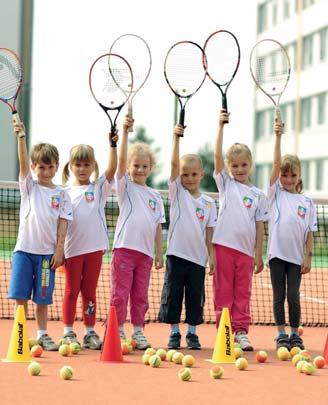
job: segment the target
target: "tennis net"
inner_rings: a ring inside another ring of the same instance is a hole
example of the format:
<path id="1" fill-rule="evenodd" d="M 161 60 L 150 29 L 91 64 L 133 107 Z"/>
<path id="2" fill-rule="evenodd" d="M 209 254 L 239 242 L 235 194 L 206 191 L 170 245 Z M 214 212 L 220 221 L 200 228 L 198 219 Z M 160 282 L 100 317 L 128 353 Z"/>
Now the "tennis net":
<path id="1" fill-rule="evenodd" d="M 311 272 L 303 277 L 301 289 L 302 324 L 314 326 L 328 326 L 328 200 L 315 200 L 318 219 L 318 232 L 314 232 L 314 254 Z M 12 252 L 15 245 L 19 222 L 20 193 L 16 182 L 1 182 L 0 187 L 0 318 L 14 318 L 14 302 L 7 299 L 7 292 L 9 283 Z M 274 324 L 272 309 L 272 292 L 269 272 L 267 268 L 261 273 L 254 276 L 253 281 L 251 306 L 252 324 Z M 110 248 L 104 256 L 102 269 L 97 290 L 97 312 L 98 320 L 105 320 L 109 309 L 110 289 L 110 273 L 109 268 L 111 257 Z M 164 269 L 160 270 L 153 269 L 149 290 L 149 309 L 146 316 L 146 321 L 156 321 L 160 305 L 161 293 L 164 277 Z M 49 320 L 60 320 L 62 316 L 62 306 L 64 286 L 64 274 L 59 269 L 56 273 L 56 285 L 54 293 L 54 301 L 49 310 Z M 106 215 L 109 239 L 109 246 L 111 249 L 118 213 L 118 207 L 116 197 L 112 194 L 109 198 L 106 205 Z M 205 288 L 206 301 L 204 311 L 205 322 L 210 323 L 216 322 L 213 308 L 212 291 L 212 279 L 207 274 Z M 167 221 L 163 226 L 164 244 L 166 249 L 166 239 L 169 222 L 169 199 L 166 191 L 161 192 L 165 207 Z M 34 306 L 29 302 L 28 318 L 34 318 Z M 78 305 L 77 319 L 82 319 L 81 304 Z M 265 253 L 267 238 L 267 228 L 264 246 Z M 212 198 L 217 198 L 217 194 L 212 194 Z"/>

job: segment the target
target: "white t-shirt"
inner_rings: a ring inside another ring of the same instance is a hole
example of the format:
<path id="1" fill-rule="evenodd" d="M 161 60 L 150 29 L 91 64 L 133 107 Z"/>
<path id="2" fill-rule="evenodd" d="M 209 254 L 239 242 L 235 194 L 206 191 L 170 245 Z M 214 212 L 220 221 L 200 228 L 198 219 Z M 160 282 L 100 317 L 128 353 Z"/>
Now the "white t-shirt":
<path id="1" fill-rule="evenodd" d="M 273 185 L 268 188 L 268 199 L 270 208 L 269 213 L 269 229 L 268 252 L 268 260 L 276 257 L 289 262 L 301 265 L 304 259 L 304 249 L 307 236 L 309 231 L 316 231 L 317 227 L 316 210 L 314 205 L 312 199 L 302 194 L 291 193 L 283 189 L 278 179 Z"/>
<path id="2" fill-rule="evenodd" d="M 217 185 L 219 193 L 219 211 L 217 225 L 214 232 L 213 243 L 232 248 L 242 252 L 254 258 L 256 239 L 256 221 L 266 221 L 268 218 L 268 207 L 265 195 L 262 191 L 254 186 L 245 185 L 237 181 L 229 175 L 225 168 L 216 175 L 213 175 Z"/>
<path id="3" fill-rule="evenodd" d="M 117 222 L 114 239 L 113 248 L 127 248 L 141 252 L 153 258 L 156 232 L 158 224 L 165 222 L 165 215 L 163 202 L 159 192 L 147 186 L 143 186 L 133 182 L 129 178 L 127 174 L 120 177 L 116 176 L 116 190 L 120 212 Z"/>
<path id="4" fill-rule="evenodd" d="M 212 198 L 202 194 L 198 198 L 194 198 L 181 184 L 181 177 L 179 176 L 173 181 L 169 183 L 169 194 L 171 202 L 170 211 L 170 222 L 168 238 L 168 245 L 167 254 L 176 256 L 198 264 L 205 267 L 208 259 L 208 252 L 206 244 L 206 227 L 216 227 L 217 213 L 215 202 Z"/>
<path id="5" fill-rule="evenodd" d="M 43 255 L 54 254 L 57 243 L 57 237 L 58 219 L 61 218 L 71 221 L 73 220 L 72 207 L 70 197 L 63 187 L 59 186 L 52 188 L 42 186 L 33 180 L 30 171 L 24 179 L 19 179 L 21 198 L 19 233 L 14 251 L 22 251 L 28 253 Z"/>
<path id="6" fill-rule="evenodd" d="M 83 254 L 108 249 L 108 240 L 106 220 L 104 208 L 111 189 L 112 183 L 109 183 L 104 174 L 96 181 L 88 185 L 78 186 L 72 186 L 66 187 L 72 202 L 74 216 L 74 220 L 69 224 L 65 244 L 65 259 Z"/>

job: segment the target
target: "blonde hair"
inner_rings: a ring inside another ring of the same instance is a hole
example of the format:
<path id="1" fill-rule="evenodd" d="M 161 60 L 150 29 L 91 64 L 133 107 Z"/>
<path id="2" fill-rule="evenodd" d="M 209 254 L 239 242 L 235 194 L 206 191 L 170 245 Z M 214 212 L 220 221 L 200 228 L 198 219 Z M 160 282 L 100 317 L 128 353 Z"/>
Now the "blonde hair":
<path id="1" fill-rule="evenodd" d="M 201 159 L 198 155 L 194 154 L 187 154 L 180 157 L 180 162 L 184 162 L 187 164 L 195 164 L 193 163 L 199 164 L 199 165 L 202 171 L 203 169 L 203 164 Z"/>
<path id="2" fill-rule="evenodd" d="M 70 175 L 69 167 L 76 162 L 82 161 L 87 162 L 94 164 L 95 168 L 94 172 L 96 180 L 99 176 L 99 169 L 97 161 L 95 159 L 95 155 L 94 150 L 91 146 L 84 144 L 79 144 L 73 147 L 72 147 L 70 151 L 69 160 L 65 165 L 63 169 L 62 178 L 62 183 L 65 184 L 68 182 Z"/>
<path id="3" fill-rule="evenodd" d="M 54 145 L 46 143 L 38 143 L 32 147 L 32 149 L 30 153 L 30 157 L 32 164 L 37 164 L 41 162 L 45 164 L 50 164 L 54 162 L 57 164 L 59 163 L 59 155 L 58 150 Z"/>
<path id="4" fill-rule="evenodd" d="M 298 171 L 300 176 L 298 184 L 296 185 L 296 189 L 297 193 L 302 193 L 303 189 L 303 182 L 301 178 L 301 163 L 299 159 L 296 155 L 287 154 L 287 155 L 282 156 L 281 164 L 280 169 L 280 174 L 285 174 L 288 172 L 295 173 L 295 171 Z"/>
<path id="5" fill-rule="evenodd" d="M 149 157 L 150 163 L 150 167 L 152 168 L 156 164 L 155 155 L 148 144 L 139 142 L 138 142 L 130 144 L 128 149 L 127 158 L 127 164 L 129 165 L 131 161 L 133 156 L 138 155 L 145 155 Z"/>
<path id="6" fill-rule="evenodd" d="M 236 156 L 243 154 L 249 159 L 249 160 L 252 167 L 253 164 L 252 154 L 249 148 L 246 144 L 234 143 L 233 145 L 229 147 L 226 153 L 226 157 L 225 160 L 227 166 L 229 167 Z"/>

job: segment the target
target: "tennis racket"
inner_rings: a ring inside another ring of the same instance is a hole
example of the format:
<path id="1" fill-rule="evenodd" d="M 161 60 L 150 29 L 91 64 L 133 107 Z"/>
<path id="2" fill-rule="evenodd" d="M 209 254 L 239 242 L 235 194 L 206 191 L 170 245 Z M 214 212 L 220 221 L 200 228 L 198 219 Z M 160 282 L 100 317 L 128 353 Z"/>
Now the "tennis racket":
<path id="1" fill-rule="evenodd" d="M 93 63 L 90 69 L 89 76 L 89 84 L 92 95 L 96 101 L 106 114 L 110 120 L 111 128 L 110 132 L 111 146 L 116 148 L 116 143 L 113 139 L 116 133 L 116 124 L 117 118 L 122 108 L 128 100 L 131 94 L 133 86 L 133 78 L 130 66 L 124 58 L 116 54 L 105 54 L 98 57 Z M 109 69 L 109 63 L 111 68 Z"/>
<path id="2" fill-rule="evenodd" d="M 20 123 L 20 118 L 16 108 L 16 101 L 20 90 L 22 85 L 22 70 L 21 63 L 18 57 L 12 50 L 5 48 L 0 48 L 0 100 L 9 106 L 10 110 L 12 111 L 13 117 L 16 123 Z M 20 135 L 23 136 L 26 134 L 21 129 Z"/>
<path id="3" fill-rule="evenodd" d="M 251 52 L 250 57 L 250 72 L 258 88 L 265 94 L 266 94 L 275 106 L 275 118 L 281 123 L 281 115 L 279 105 L 281 97 L 289 81 L 291 68 L 290 67 L 290 60 L 287 52 L 283 46 L 277 41 L 273 39 L 265 39 L 256 43 Z"/>
<path id="4" fill-rule="evenodd" d="M 146 41 L 141 37 L 135 34 L 124 34 L 115 39 L 110 48 L 110 53 L 118 54 L 125 58 L 129 63 L 133 71 L 133 87 L 131 91 L 131 96 L 128 102 L 128 116 L 133 119 L 133 106 L 132 104 L 135 96 L 144 85 L 148 78 L 152 67 L 152 58 L 150 49 Z M 133 125 L 128 130 L 129 132 L 133 132 Z M 109 65 L 110 71 L 112 67 Z"/>
<path id="5" fill-rule="evenodd" d="M 237 39 L 234 34 L 226 30 L 220 30 L 212 33 L 206 40 L 204 46 L 204 51 L 206 55 L 206 60 L 204 60 L 204 68 L 208 77 L 219 89 L 222 96 L 222 109 L 228 112 L 227 99 L 227 91 L 238 70 L 240 62 L 240 47 Z"/>
<path id="6" fill-rule="evenodd" d="M 176 43 L 168 50 L 164 64 L 164 75 L 168 85 L 177 98 L 180 106 L 179 124 L 184 126 L 185 110 L 186 104 L 190 99 L 201 87 L 206 77 L 203 66 L 203 60 L 207 60 L 202 48 L 196 43 L 189 41 L 181 41 Z"/>

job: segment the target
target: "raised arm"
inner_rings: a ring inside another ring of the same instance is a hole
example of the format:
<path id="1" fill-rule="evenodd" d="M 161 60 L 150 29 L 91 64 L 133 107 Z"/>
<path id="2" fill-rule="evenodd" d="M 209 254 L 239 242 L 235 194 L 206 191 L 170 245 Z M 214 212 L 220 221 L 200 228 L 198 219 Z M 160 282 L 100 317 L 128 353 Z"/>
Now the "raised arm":
<path id="1" fill-rule="evenodd" d="M 26 143 L 26 139 L 24 125 L 21 121 L 21 123 L 16 123 L 13 119 L 13 128 L 15 133 L 17 137 L 18 147 L 19 172 L 19 176 L 22 178 L 26 177 L 29 171 L 29 160 Z"/>
<path id="2" fill-rule="evenodd" d="M 180 156 L 179 146 L 180 142 L 180 137 L 183 135 L 184 131 L 184 127 L 177 123 L 174 129 L 173 136 L 172 152 L 171 157 L 171 169 L 170 180 L 173 181 L 179 176 Z"/>
<path id="3" fill-rule="evenodd" d="M 223 148 L 223 139 L 224 125 L 229 121 L 229 117 L 230 113 L 228 113 L 223 110 L 220 111 L 219 120 L 219 124 L 216 137 L 214 151 L 214 170 L 215 174 L 217 174 L 222 171 L 224 167 Z"/>
<path id="4" fill-rule="evenodd" d="M 275 120 L 274 128 L 275 138 L 274 152 L 272 170 L 270 180 L 270 186 L 275 183 L 279 176 L 281 164 L 281 137 L 283 129 L 284 124 L 280 122 L 277 120 Z"/>
<path id="5" fill-rule="evenodd" d="M 119 146 L 118 155 L 118 163 L 117 170 L 118 176 L 122 176 L 126 173 L 127 167 L 127 160 L 128 138 L 128 129 L 133 125 L 134 121 L 135 120 L 131 119 L 128 115 L 126 115 L 123 122 L 123 128 L 121 141 Z"/>
<path id="6" fill-rule="evenodd" d="M 107 168 L 105 172 L 106 179 L 110 182 L 113 178 L 115 174 L 117 167 L 117 147 L 114 147 L 110 145 L 109 150 L 108 164 Z M 113 140 L 116 144 L 118 140 L 118 135 L 113 136 Z"/>

